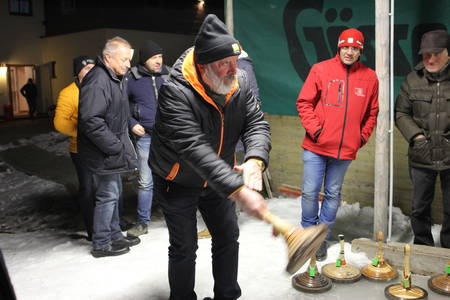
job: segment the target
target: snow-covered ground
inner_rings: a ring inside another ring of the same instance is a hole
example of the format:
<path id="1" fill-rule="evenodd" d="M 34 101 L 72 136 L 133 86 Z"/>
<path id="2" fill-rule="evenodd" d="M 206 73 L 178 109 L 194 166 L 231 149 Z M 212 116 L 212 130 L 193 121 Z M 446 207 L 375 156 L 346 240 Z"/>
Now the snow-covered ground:
<path id="1" fill-rule="evenodd" d="M 65 186 L 60 183 L 22 172 L 0 160 L 0 247 L 3 252 L 18 300 L 51 299 L 146 299 L 157 300 L 168 299 L 169 293 L 167 273 L 168 232 L 161 215 L 156 213 L 147 235 L 142 236 L 142 242 L 124 256 L 94 259 L 89 252 L 92 245 L 84 239 L 75 239 L 74 234 L 82 234 L 79 218 Z M 372 283 L 365 280 L 349 285 L 336 284 L 328 293 L 316 295 L 303 294 L 292 288 L 290 275 L 285 272 L 287 257 L 286 245 L 282 237 L 273 237 L 270 225 L 240 213 L 239 220 L 241 233 L 240 240 L 240 264 L 239 280 L 243 294 L 241 299 L 257 299 L 261 300 L 290 299 L 383 299 L 385 283 Z M 359 267 L 371 263 L 364 253 L 351 253 L 349 241 L 358 237 L 372 237 L 373 209 L 344 203 L 339 211 L 332 237 L 342 232 L 346 237 L 345 249 L 347 261 Z M 31 145 L 61 156 L 67 156 L 68 139 L 57 133 L 47 133 L 28 139 L 22 139 L 0 146 L 0 152 Z M 211 271 L 210 239 L 200 239 L 197 262 L 196 291 L 199 299 L 212 295 L 213 281 Z M 270 211 L 294 225 L 299 223 L 300 207 L 298 198 L 274 198 L 268 200 Z M 394 221 L 392 241 L 410 242 L 412 238 L 408 219 L 397 207 L 394 211 Z M 339 252 L 338 243 L 329 247 L 327 260 L 318 264 L 319 268 L 326 263 L 334 262 Z M 427 277 L 418 276 L 414 283 L 425 288 Z M 440 226 L 433 226 L 433 233 L 438 242 Z M 429 299 L 445 299 L 431 291 Z M 199 217 L 199 231 L 205 225 Z M 68 170 L 61 170 L 61 176 L 65 176 Z M 56 164 L 48 168 L 59 168 Z M 306 270 L 306 264 L 299 272 Z M 369 294 L 365 289 L 372 289 Z"/>

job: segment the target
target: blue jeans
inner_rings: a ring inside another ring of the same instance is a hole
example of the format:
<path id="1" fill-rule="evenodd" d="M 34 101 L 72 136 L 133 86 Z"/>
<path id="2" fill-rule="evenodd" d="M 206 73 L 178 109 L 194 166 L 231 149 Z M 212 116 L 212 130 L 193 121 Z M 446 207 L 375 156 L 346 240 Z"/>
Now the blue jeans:
<path id="1" fill-rule="evenodd" d="M 332 225 L 333 225 L 335 220 L 341 197 L 341 190 L 345 174 L 352 160 L 343 160 L 317 154 L 305 149 L 302 156 L 304 163 L 304 178 L 301 205 L 302 205 L 302 219 L 301 224 L 304 228 L 323 223 L 328 224 L 328 233 L 326 238 L 328 241 Z M 319 215 L 319 194 L 322 189 L 322 185 L 324 185 L 324 196 Z"/>
<path id="2" fill-rule="evenodd" d="M 94 249 L 101 249 L 105 250 L 110 249 L 112 241 L 124 238 L 123 237 L 119 224 L 119 216 L 118 209 L 119 199 L 122 192 L 122 183 L 120 174 L 101 175 L 95 174 L 93 175 L 96 186 L 94 215 L 93 232 L 92 240 Z"/>
<path id="3" fill-rule="evenodd" d="M 136 144 L 136 150 L 138 158 L 138 167 L 139 171 L 138 180 L 137 211 L 137 222 L 142 223 L 148 224 L 151 218 L 151 210 L 153 194 L 153 183 L 152 172 L 149 166 L 148 162 L 149 154 L 151 143 L 151 136 L 147 133 L 143 136 L 138 138 Z"/>

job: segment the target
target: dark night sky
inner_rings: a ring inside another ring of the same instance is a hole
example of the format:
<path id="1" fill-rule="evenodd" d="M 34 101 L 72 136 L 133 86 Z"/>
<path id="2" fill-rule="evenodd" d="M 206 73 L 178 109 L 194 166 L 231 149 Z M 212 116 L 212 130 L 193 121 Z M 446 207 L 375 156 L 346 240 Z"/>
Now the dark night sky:
<path id="1" fill-rule="evenodd" d="M 205 0 L 204 11 L 199 10 L 199 0 L 136 0 L 126 1 L 89 0 L 73 1 L 74 5 L 69 7 L 63 4 L 71 1 L 51 0 L 45 0 L 45 17 L 44 24 L 46 28 L 46 36 L 50 36 L 99 28 L 114 28 L 143 30 L 184 34 L 191 34 L 196 33 L 204 17 L 209 13 L 214 13 L 224 21 L 224 0 Z"/>

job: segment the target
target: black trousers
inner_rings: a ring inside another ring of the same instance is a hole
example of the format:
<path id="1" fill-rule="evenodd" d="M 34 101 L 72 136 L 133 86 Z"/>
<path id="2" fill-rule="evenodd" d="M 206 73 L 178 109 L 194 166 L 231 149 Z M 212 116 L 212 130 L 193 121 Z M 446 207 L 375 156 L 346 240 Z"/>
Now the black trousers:
<path id="1" fill-rule="evenodd" d="M 93 219 L 95 202 L 94 197 L 94 186 L 93 175 L 91 171 L 84 165 L 78 153 L 72 153 L 71 151 L 70 155 L 73 163 L 75 167 L 78 179 L 79 184 L 78 195 L 78 204 L 82 214 L 88 237 L 88 239 L 91 239 L 93 230 Z"/>
<path id="2" fill-rule="evenodd" d="M 189 188 L 167 181 L 155 174 L 154 179 L 154 187 L 169 230 L 169 268 L 168 272 L 170 289 L 170 300 L 194 300 L 198 298 L 194 291 L 196 251 L 198 247 L 197 240 L 197 209 L 199 210 L 212 237 L 212 266 L 214 282 L 214 300 L 236 299 L 242 294 L 237 279 L 239 243 L 238 244 L 239 231 L 235 209 L 235 203 L 231 200 L 222 197 L 210 188 Z"/>
<path id="3" fill-rule="evenodd" d="M 431 232 L 432 221 L 431 218 L 431 205 L 434 198 L 436 178 L 440 176 L 442 194 L 443 198 L 443 213 L 444 213 L 441 232 L 440 233 L 440 240 L 442 248 L 450 248 L 450 170 L 440 171 L 441 172 L 428 169 L 410 167 L 410 175 L 413 185 L 413 195 L 411 219 L 411 223 L 414 234 L 414 243 L 425 245 L 434 246 L 434 241 Z"/>
<path id="4" fill-rule="evenodd" d="M 1 249 L 0 252 L 0 299 L 9 300 L 16 300 L 16 297 L 13 286 L 10 279 L 7 267 L 6 266 L 3 255 Z"/>

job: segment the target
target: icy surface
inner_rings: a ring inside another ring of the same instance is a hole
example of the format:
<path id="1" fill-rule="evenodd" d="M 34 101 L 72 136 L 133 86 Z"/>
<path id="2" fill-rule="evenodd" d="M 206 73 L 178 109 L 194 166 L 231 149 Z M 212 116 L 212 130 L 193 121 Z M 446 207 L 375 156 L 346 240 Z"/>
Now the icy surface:
<path id="1" fill-rule="evenodd" d="M 21 172 L 0 160 L 0 244 L 19 300 L 59 299 L 149 299 L 153 300 L 168 299 L 169 291 L 167 272 L 168 232 L 161 215 L 155 214 L 147 235 L 142 236 L 142 242 L 131 249 L 130 253 L 122 256 L 96 259 L 89 254 L 91 244 L 84 239 L 73 239 L 73 233 L 83 234 L 80 228 L 81 221 L 79 215 L 73 213 L 73 204 L 68 199 L 68 193 L 63 185 Z M 385 283 L 372 283 L 365 280 L 349 285 L 335 284 L 328 293 L 316 295 L 303 294 L 292 288 L 290 275 L 284 271 L 287 261 L 287 247 L 282 237 L 272 237 L 272 227 L 241 212 L 239 216 L 240 234 L 239 282 L 243 293 L 241 299 L 257 299 L 261 300 L 290 299 L 383 299 Z M 346 235 L 345 249 L 347 262 L 361 267 L 370 262 L 364 253 L 352 253 L 349 242 L 356 237 L 371 237 L 374 209 L 353 204 L 342 203 L 332 235 L 334 240 L 339 232 Z M 211 271 L 210 239 L 200 239 L 197 262 L 196 291 L 199 299 L 212 295 L 213 281 Z M 57 133 L 49 133 L 0 145 L 0 151 L 28 145 L 33 145 L 62 156 L 67 156 L 68 139 Z M 274 198 L 268 200 L 270 211 L 294 225 L 299 225 L 300 199 L 288 198 Z M 411 242 L 409 217 L 403 215 L 398 207 L 393 209 L 394 222 L 393 241 Z M 328 259 L 318 264 L 319 268 L 326 263 L 334 262 L 338 255 L 339 245 L 333 242 L 328 251 Z M 425 288 L 427 277 L 416 276 L 415 283 Z M 433 232 L 436 239 L 439 235 L 440 226 L 433 226 Z M 445 299 L 431 292 L 429 299 Z M 204 224 L 199 217 L 198 228 L 203 230 Z M 306 270 L 305 265 L 299 272 Z M 65 174 L 61 169 L 61 177 Z"/>

